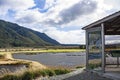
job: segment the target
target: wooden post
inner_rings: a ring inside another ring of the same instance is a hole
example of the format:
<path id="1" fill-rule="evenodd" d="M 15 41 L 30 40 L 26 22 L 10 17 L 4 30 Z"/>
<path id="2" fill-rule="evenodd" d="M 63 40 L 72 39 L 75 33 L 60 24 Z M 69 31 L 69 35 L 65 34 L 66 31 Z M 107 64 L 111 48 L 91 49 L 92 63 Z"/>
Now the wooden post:
<path id="1" fill-rule="evenodd" d="M 101 30 L 102 42 L 102 71 L 105 72 L 105 41 L 104 28 L 104 23 L 102 23 L 101 26 Z"/>
<path id="2" fill-rule="evenodd" d="M 88 61 L 88 54 L 89 56 L 88 51 L 88 33 L 86 29 L 86 69 L 88 69 L 88 65 L 89 61 L 88 63 L 89 59 Z"/>

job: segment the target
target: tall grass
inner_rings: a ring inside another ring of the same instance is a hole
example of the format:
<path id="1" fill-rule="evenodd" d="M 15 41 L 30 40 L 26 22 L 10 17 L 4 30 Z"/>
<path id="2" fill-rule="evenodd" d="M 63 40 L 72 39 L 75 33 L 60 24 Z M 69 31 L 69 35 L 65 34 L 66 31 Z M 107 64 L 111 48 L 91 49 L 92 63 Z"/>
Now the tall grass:
<path id="1" fill-rule="evenodd" d="M 58 75 L 65 74 L 70 72 L 70 70 L 64 69 L 55 69 L 54 71 L 56 75 Z"/>
<path id="2" fill-rule="evenodd" d="M 44 77 L 47 76 L 52 76 L 56 75 L 65 74 L 70 72 L 70 70 L 64 69 L 46 69 L 42 70 L 38 70 L 34 71 L 29 70 L 25 72 L 24 73 L 19 75 L 17 74 L 18 75 L 14 74 L 8 74 L 1 78 L 0 79 L 1 80 L 32 80 L 42 76 Z"/>
<path id="3" fill-rule="evenodd" d="M 5 75 L 4 77 L 0 79 L 1 80 L 22 80 L 20 76 L 14 75 Z"/>
<path id="4" fill-rule="evenodd" d="M 94 69 L 100 67 L 101 67 L 101 63 L 98 63 L 94 64 L 90 63 L 88 66 L 89 69 Z"/>

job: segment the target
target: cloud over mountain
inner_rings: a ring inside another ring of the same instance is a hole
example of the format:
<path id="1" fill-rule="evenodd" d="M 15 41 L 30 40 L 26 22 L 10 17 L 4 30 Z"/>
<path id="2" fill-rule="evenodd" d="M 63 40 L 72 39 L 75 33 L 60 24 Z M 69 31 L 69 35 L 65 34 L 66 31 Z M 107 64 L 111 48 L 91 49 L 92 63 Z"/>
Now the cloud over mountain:
<path id="1" fill-rule="evenodd" d="M 82 0 L 84 1 L 79 1 L 79 2 L 66 9 L 64 9 L 61 11 L 59 13 L 56 17 L 56 18 L 52 20 L 53 19 L 49 19 L 49 20 L 45 22 L 48 24 L 55 25 L 59 25 L 66 24 L 70 22 L 79 18 L 80 16 L 89 14 L 94 12 L 95 10 L 96 8 L 97 10 L 97 2 L 96 1 L 86 0 Z M 56 20 L 57 18 L 57 22 Z"/>
<path id="2" fill-rule="evenodd" d="M 84 33 L 80 28 L 90 23 L 102 18 L 119 10 L 120 9 L 119 2 L 120 4 L 120 0 L 0 0 L 0 19 L 1 19 L 19 24 L 19 25 L 36 30 L 42 32 L 46 33 L 52 37 L 54 39 L 56 39 L 62 43 L 85 43 L 84 37 Z M 72 35 L 69 35 L 69 42 L 66 38 L 67 35 L 66 36 L 62 36 L 65 34 L 70 34 Z M 75 29 L 73 30 L 69 29 L 69 28 L 73 27 Z M 54 34 L 53 32 L 53 28 L 55 29 Z M 82 36 L 82 40 L 80 42 L 81 37 L 79 36 Z M 76 40 L 71 39 L 70 37 L 72 37 Z M 76 33 L 73 32 L 77 31 L 76 32 Z M 67 28 L 67 31 L 64 30 L 66 30 Z M 79 34 L 81 35 L 76 35 Z M 78 28 L 79 26 L 79 30 Z"/>

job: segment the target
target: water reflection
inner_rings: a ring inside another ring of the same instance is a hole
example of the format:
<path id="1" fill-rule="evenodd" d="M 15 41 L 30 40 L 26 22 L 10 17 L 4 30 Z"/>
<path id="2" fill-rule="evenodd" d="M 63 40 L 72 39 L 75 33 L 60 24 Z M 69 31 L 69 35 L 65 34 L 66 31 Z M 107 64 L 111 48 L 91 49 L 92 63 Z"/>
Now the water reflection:
<path id="1" fill-rule="evenodd" d="M 58 66 L 69 67 L 73 67 L 79 65 L 85 65 L 86 61 L 86 57 L 85 52 L 81 52 L 77 53 L 55 53 L 57 54 L 53 53 L 48 53 L 38 54 L 34 54 L 30 55 L 29 53 L 29 55 L 23 54 L 13 54 L 13 57 L 19 59 L 23 59 L 37 61 L 45 65 L 52 66 Z"/>

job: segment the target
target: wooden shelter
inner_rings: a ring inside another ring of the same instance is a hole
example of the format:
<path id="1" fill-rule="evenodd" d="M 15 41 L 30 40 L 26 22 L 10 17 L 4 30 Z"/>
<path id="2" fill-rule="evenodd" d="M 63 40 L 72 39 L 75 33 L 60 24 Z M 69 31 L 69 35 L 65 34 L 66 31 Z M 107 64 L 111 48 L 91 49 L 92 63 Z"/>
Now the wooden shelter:
<path id="1" fill-rule="evenodd" d="M 120 35 L 120 11 L 118 12 L 117 12 L 104 18 L 97 21 L 86 26 L 81 29 L 86 30 L 86 68 L 88 69 L 92 69 L 100 71 L 105 72 L 106 61 L 105 57 L 106 59 L 105 48 L 105 35 Z"/>

